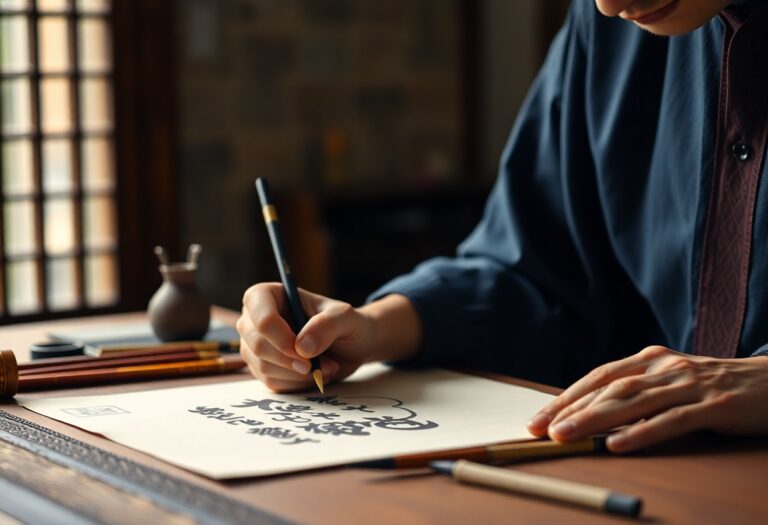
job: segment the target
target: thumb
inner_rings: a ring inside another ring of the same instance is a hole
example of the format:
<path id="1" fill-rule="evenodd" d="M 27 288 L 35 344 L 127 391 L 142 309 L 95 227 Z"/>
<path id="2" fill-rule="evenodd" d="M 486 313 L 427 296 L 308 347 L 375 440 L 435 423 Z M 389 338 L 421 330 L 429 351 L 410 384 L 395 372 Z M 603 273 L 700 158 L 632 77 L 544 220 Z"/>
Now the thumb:
<path id="1" fill-rule="evenodd" d="M 357 312 L 351 305 L 344 303 L 339 303 L 312 316 L 297 336 L 295 346 L 297 353 L 304 358 L 312 358 L 324 352 L 338 339 L 353 336 L 358 328 Z"/>

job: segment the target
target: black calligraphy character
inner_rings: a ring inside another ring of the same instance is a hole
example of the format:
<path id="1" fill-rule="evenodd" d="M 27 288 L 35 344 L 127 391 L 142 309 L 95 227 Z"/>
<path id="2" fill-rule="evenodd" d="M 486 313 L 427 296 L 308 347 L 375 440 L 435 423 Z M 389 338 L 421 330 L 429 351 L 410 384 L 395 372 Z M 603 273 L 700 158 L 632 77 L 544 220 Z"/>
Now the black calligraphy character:
<path id="1" fill-rule="evenodd" d="M 212 415 L 207 417 L 214 419 L 217 419 L 223 421 L 229 421 L 233 420 L 242 419 L 242 416 L 237 416 L 233 413 L 224 413 L 214 416 Z"/>
<path id="2" fill-rule="evenodd" d="M 328 420 L 340 417 L 340 415 L 336 413 L 335 413 L 313 412 L 312 413 L 308 414 L 315 418 L 321 419 Z"/>
<path id="3" fill-rule="evenodd" d="M 426 430 L 438 427 L 438 424 L 432 421 L 428 421 L 422 422 L 412 419 L 412 417 L 399 418 L 395 418 L 391 416 L 381 416 L 379 417 L 369 417 L 364 419 L 374 422 L 372 423 L 377 427 L 392 430 Z"/>
<path id="4" fill-rule="evenodd" d="M 287 412 L 269 412 L 268 414 L 272 416 L 272 420 L 276 422 L 282 422 L 305 423 L 312 420 L 309 418 Z"/>
<path id="5" fill-rule="evenodd" d="M 287 404 L 280 407 L 275 407 L 276 411 L 277 410 L 288 412 L 297 412 L 295 413 L 305 412 L 309 411 L 312 407 L 308 405 L 303 405 Z"/>
<path id="6" fill-rule="evenodd" d="M 431 421 L 421 422 L 414 419 L 417 415 L 415 412 L 402 406 L 402 402 L 398 400 L 392 400 L 396 402 L 392 407 L 406 412 L 409 415 L 398 418 L 390 416 L 370 417 L 363 418 L 369 421 L 372 421 L 375 426 L 382 428 L 393 430 L 426 430 L 438 427 L 437 423 Z"/>
<path id="7" fill-rule="evenodd" d="M 274 404 L 281 403 L 281 401 L 272 399 L 256 400 L 250 399 L 246 399 L 240 404 L 231 405 L 232 407 L 241 408 L 250 408 L 255 407 L 265 411 L 272 410 L 272 405 Z"/>
<path id="8" fill-rule="evenodd" d="M 217 414 L 224 412 L 224 409 L 216 407 L 211 407 L 199 406 L 194 409 L 187 410 L 192 413 L 196 413 L 207 416 Z"/>
<path id="9" fill-rule="evenodd" d="M 363 429 L 370 426 L 371 423 L 354 421 L 345 421 L 317 423 L 309 423 L 305 425 L 300 425 L 296 428 L 301 428 L 308 432 L 316 434 L 329 434 L 335 436 L 345 435 L 356 436 L 363 436 L 371 434 Z"/>
<path id="10" fill-rule="evenodd" d="M 308 438 L 301 438 L 297 437 L 292 440 L 294 441 L 287 442 L 283 442 L 280 444 L 287 445 L 293 445 L 305 443 L 318 443 L 321 441 Z"/>
<path id="11" fill-rule="evenodd" d="M 225 412 L 224 409 L 216 407 L 196 407 L 198 408 L 187 411 L 194 413 L 198 413 L 204 415 L 208 418 L 231 422 L 242 418 L 241 416 L 237 416 L 233 413 L 229 412 Z"/>
<path id="12" fill-rule="evenodd" d="M 289 429 L 281 427 L 265 427 L 261 428 L 253 428 L 248 430 L 248 434 L 254 434 L 273 437 L 279 439 L 291 439 L 297 437 L 297 434 Z"/>
<path id="13" fill-rule="evenodd" d="M 328 432 L 322 430 L 321 423 L 307 423 L 309 424 L 297 426 L 297 428 L 303 429 L 308 432 L 318 434 L 327 434 Z"/>
<path id="14" fill-rule="evenodd" d="M 355 410 L 362 411 L 360 412 L 374 413 L 375 411 L 368 408 L 367 405 L 361 404 L 357 404 L 359 405 L 348 405 L 342 408 L 342 410 L 350 411 Z"/>
<path id="15" fill-rule="evenodd" d="M 304 399 L 308 401 L 313 402 L 320 404 L 326 404 L 334 406 L 340 406 L 347 405 L 347 403 L 337 399 L 337 396 L 305 396 Z"/>

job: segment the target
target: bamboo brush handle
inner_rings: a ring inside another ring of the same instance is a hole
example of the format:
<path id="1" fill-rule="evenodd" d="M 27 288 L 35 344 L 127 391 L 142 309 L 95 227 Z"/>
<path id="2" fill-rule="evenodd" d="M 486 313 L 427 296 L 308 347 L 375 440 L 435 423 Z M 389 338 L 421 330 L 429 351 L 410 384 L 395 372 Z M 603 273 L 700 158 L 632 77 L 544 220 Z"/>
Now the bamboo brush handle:
<path id="1" fill-rule="evenodd" d="M 46 390 L 70 387 L 81 387 L 102 384 L 116 384 L 128 381 L 147 380 L 205 375 L 230 372 L 244 368 L 247 364 L 238 357 L 223 358 L 219 357 L 214 359 L 198 360 L 156 364 L 112 367 L 107 368 L 23 375 L 19 377 L 19 389 L 24 393 L 36 390 Z"/>
<path id="2" fill-rule="evenodd" d="M 73 372 L 65 372 L 24 376 L 22 379 L 24 392 L 49 388 L 53 389 L 68 386 L 85 386 L 113 382 L 117 383 L 129 380 L 154 379 L 191 376 L 234 371 L 245 367 L 246 363 L 241 359 L 233 357 L 225 359 L 220 357 L 215 359 L 211 359 L 160 364 L 117 367 L 109 369 L 98 369 Z M 20 384 L 19 370 L 14 353 L 9 350 L 1 350 L 0 355 L 0 400 L 10 399 L 18 393 Z"/>
<path id="3" fill-rule="evenodd" d="M 11 399 L 18 391 L 19 379 L 18 367 L 15 355 L 11 350 L 0 350 L 0 399 Z"/>

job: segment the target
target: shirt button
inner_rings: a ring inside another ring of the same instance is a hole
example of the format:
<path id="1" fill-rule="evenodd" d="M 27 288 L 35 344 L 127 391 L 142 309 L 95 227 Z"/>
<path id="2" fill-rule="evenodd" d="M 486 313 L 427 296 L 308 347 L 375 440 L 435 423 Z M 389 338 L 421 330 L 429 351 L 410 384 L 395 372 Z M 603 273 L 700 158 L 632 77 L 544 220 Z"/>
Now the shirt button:
<path id="1" fill-rule="evenodd" d="M 733 157 L 738 160 L 743 162 L 749 160 L 751 156 L 752 151 L 749 145 L 741 141 L 732 144 L 731 151 Z"/>

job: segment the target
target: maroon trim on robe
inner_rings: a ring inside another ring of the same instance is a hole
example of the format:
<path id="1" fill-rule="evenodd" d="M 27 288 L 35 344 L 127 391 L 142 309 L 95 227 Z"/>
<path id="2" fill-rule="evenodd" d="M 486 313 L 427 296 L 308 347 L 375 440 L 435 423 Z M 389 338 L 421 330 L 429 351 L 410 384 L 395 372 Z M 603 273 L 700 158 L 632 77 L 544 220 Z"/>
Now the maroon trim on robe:
<path id="1" fill-rule="evenodd" d="M 739 6 L 727 9 L 721 14 L 726 26 L 724 38 L 713 176 L 703 238 L 693 349 L 694 354 L 725 358 L 736 356 L 745 313 L 753 221 L 757 190 L 768 138 L 768 28 L 768 8 Z"/>

